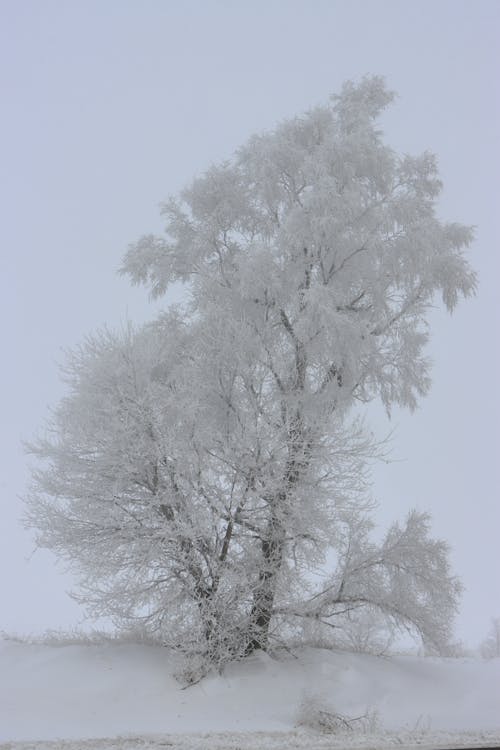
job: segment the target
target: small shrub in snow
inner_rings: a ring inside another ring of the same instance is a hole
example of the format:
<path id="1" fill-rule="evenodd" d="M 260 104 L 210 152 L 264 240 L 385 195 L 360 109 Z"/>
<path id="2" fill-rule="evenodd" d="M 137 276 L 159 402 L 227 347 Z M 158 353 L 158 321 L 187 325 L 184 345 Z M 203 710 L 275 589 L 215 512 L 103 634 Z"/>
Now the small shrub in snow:
<path id="1" fill-rule="evenodd" d="M 353 717 L 342 714 L 326 703 L 323 697 L 316 695 L 306 695 L 300 703 L 297 713 L 296 725 L 323 733 L 332 734 L 354 731 L 361 733 L 373 733 L 380 730 L 378 714 L 376 710 L 368 710 L 365 714 Z"/>
<path id="2" fill-rule="evenodd" d="M 196 659 L 192 658 L 184 660 L 174 674 L 175 679 L 184 687 L 188 687 L 196 684 L 207 675 L 210 670 L 210 665 L 206 663 L 203 659 Z"/>

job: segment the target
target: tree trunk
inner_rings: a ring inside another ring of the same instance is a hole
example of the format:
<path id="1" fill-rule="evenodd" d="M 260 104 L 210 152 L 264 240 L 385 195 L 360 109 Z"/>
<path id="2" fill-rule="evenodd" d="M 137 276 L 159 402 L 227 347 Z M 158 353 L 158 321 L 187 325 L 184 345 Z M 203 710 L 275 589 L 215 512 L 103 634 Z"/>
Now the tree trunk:
<path id="1" fill-rule="evenodd" d="M 258 585 L 254 593 L 254 600 L 250 616 L 249 641 L 246 648 L 246 653 L 250 654 L 257 650 L 266 650 L 268 645 L 270 621 L 272 617 L 276 590 L 276 582 L 283 562 L 284 546 L 283 532 L 271 524 L 270 535 L 261 542 L 263 561 L 259 575 Z"/>
<path id="2" fill-rule="evenodd" d="M 268 645 L 270 621 L 272 617 L 278 577 L 282 567 L 285 551 L 286 529 L 283 524 L 283 519 L 286 515 L 287 502 L 307 468 L 309 461 L 308 455 L 306 433 L 300 407 L 294 413 L 287 427 L 287 442 L 288 456 L 283 476 L 283 488 L 271 499 L 270 506 L 271 515 L 267 535 L 261 540 L 262 562 L 250 617 L 249 641 L 246 651 L 247 655 L 258 649 L 266 650 Z M 298 395 L 304 392 L 307 367 L 307 358 L 304 345 L 297 335 L 285 309 L 280 308 L 280 320 L 294 347 L 294 378 L 291 391 Z M 301 301 L 301 312 L 306 308 L 302 292 L 310 287 L 310 269 L 306 268 L 304 284 L 300 287 Z M 287 414 L 287 406 L 283 403 L 283 413 Z M 303 250 L 307 257 L 307 249 Z"/>

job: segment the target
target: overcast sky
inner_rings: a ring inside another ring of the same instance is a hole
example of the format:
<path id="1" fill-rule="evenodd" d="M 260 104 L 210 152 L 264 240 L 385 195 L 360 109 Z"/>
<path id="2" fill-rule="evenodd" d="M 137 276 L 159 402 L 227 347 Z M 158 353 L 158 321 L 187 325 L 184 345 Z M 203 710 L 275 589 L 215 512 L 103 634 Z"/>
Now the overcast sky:
<path id="1" fill-rule="evenodd" d="M 33 435 L 63 391 L 57 369 L 64 347 L 76 345 L 86 333 L 103 324 L 148 320 L 160 306 L 149 304 L 146 291 L 132 288 L 115 274 L 128 243 L 144 233 L 161 231 L 158 204 L 213 162 L 227 158 L 248 136 L 327 99 L 345 81 L 369 73 L 382 74 L 400 96 L 382 122 L 391 146 L 412 154 L 428 149 L 437 153 L 445 187 L 438 211 L 443 218 L 478 226 L 470 260 L 481 275 L 478 297 L 461 305 L 452 318 L 438 309 L 433 316 L 433 390 L 416 414 L 394 414 L 393 463 L 375 469 L 375 494 L 380 502 L 379 521 L 385 525 L 414 506 L 433 513 L 435 533 L 450 542 L 454 567 L 466 586 L 456 637 L 474 646 L 488 631 L 490 616 L 500 616 L 500 495 L 499 488 L 500 361 L 498 345 L 499 230 L 499 64 L 500 2 L 485 0 L 367 0 L 363 1 L 217 0 L 0 0 L 1 156 L 1 324 L 2 328 L 0 484 L 0 629 L 26 633 L 79 624 L 83 614 L 65 593 L 73 583 L 48 553 L 38 552 L 28 560 L 34 544 L 19 524 L 28 472 L 20 441 Z M 369 415 L 381 436 L 388 428 L 381 411 L 373 408 Z"/>

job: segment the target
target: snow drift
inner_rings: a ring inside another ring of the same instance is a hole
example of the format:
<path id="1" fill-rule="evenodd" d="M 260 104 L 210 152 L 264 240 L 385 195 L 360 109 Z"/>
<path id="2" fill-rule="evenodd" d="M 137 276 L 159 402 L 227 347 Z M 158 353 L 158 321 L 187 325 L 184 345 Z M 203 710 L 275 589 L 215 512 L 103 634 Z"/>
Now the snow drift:
<path id="1" fill-rule="evenodd" d="M 138 735 L 233 732 L 291 732 L 297 725 L 303 704 L 321 705 L 346 716 L 370 715 L 379 729 L 403 737 L 416 731 L 474 733 L 478 739 L 493 731 L 500 741 L 500 660 L 418 658 L 409 656 L 379 657 L 309 648 L 296 653 L 281 653 L 274 657 L 258 654 L 225 668 L 222 675 L 210 675 L 196 685 L 184 690 L 174 676 L 178 664 L 170 652 L 162 647 L 109 642 L 98 645 L 33 645 L 5 640 L 0 642 L 0 737 L 1 741 L 72 739 Z"/>

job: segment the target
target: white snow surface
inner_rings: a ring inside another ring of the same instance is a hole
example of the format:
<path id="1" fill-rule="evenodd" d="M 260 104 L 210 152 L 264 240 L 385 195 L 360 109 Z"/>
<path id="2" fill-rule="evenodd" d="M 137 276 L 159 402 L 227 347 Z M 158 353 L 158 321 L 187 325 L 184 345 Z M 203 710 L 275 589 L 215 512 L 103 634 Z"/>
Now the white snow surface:
<path id="1" fill-rule="evenodd" d="M 2 639 L 0 643 L 0 744 L 0 750 L 42 748 L 53 750 L 149 750 L 168 747 L 183 750 L 256 750 L 260 748 L 302 748 L 310 750 L 343 747 L 377 748 L 390 746 L 407 747 L 500 746 L 500 660 L 444 659 L 404 656 L 382 657 L 309 648 L 271 656 L 260 654 L 225 668 L 223 675 L 210 675 L 187 690 L 173 677 L 178 665 L 170 652 L 162 647 L 109 642 L 98 645 L 35 645 Z M 300 707 L 305 701 L 352 718 L 367 714 L 377 719 L 355 729 L 326 735 L 310 727 L 299 726 Z"/>

